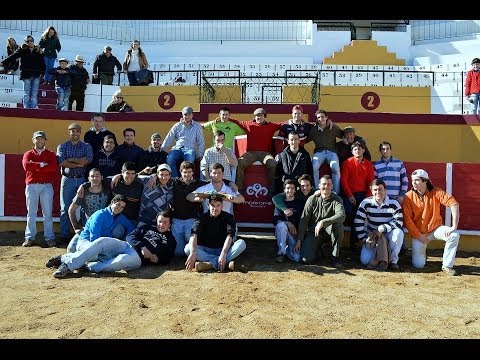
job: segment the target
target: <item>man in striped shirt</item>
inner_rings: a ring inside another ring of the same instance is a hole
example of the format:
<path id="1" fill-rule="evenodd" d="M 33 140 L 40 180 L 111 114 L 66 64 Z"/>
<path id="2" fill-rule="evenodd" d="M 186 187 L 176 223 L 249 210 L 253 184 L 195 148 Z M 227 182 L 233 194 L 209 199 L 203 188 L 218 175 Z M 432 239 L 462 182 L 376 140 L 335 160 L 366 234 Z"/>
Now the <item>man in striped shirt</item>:
<path id="1" fill-rule="evenodd" d="M 402 205 L 404 197 L 408 189 L 408 178 L 405 167 L 402 161 L 391 156 L 392 147 L 391 143 L 384 141 L 379 144 L 379 151 L 381 155 L 381 159 L 374 163 L 374 174 L 376 179 L 381 179 L 385 182 L 387 189 L 387 194 L 389 198 L 398 200 L 397 201 Z M 405 238 L 402 245 L 401 253 L 407 250 Z"/>
<path id="2" fill-rule="evenodd" d="M 363 265 L 368 265 L 375 255 L 375 248 L 370 248 L 366 246 L 365 242 L 370 233 L 374 232 L 383 233 L 388 240 L 389 246 L 389 256 L 390 262 L 389 266 L 391 270 L 398 270 L 398 256 L 404 239 L 403 224 L 403 216 L 402 209 L 398 201 L 388 197 L 385 182 L 380 179 L 374 179 L 371 183 L 370 187 L 373 195 L 362 200 L 359 206 L 354 219 L 354 225 L 359 239 L 363 244 L 360 256 L 360 260 Z M 386 270 L 387 264 L 383 264 L 379 263 L 378 270 Z"/>

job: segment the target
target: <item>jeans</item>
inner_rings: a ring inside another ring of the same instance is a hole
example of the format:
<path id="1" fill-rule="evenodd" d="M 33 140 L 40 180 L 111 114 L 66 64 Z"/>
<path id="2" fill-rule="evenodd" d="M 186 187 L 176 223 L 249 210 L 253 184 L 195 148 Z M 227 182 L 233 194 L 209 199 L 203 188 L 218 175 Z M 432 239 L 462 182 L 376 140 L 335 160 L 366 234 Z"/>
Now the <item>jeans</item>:
<path id="1" fill-rule="evenodd" d="M 46 65 L 45 73 L 44 77 L 45 81 L 52 81 L 53 79 L 53 75 L 49 74 L 49 70 L 53 69 L 57 58 L 55 57 L 50 57 L 44 56 L 45 65 Z"/>
<path id="2" fill-rule="evenodd" d="M 70 87 L 66 88 L 57 86 L 56 88 L 57 96 L 57 100 L 56 109 L 59 110 L 66 111 L 68 108 L 68 103 L 71 91 Z"/>
<path id="3" fill-rule="evenodd" d="M 389 245 L 390 259 L 390 263 L 397 264 L 398 262 L 398 255 L 402 247 L 404 236 L 403 229 L 393 229 L 393 230 L 385 234 L 388 240 Z M 371 248 L 367 248 L 364 244 L 361 249 L 360 258 L 360 262 L 364 265 L 369 264 L 375 255 L 375 250 L 377 249 Z"/>
<path id="4" fill-rule="evenodd" d="M 285 222 L 281 220 L 275 227 L 275 236 L 277 240 L 278 251 L 278 255 L 282 254 L 286 254 L 289 259 L 295 262 L 299 262 L 301 257 L 300 251 L 294 253 L 294 250 L 297 240 L 291 235 Z"/>
<path id="5" fill-rule="evenodd" d="M 120 224 L 116 224 L 112 230 L 112 237 L 115 238 L 122 240 L 126 240 L 126 236 L 128 235 L 127 230 L 124 225 Z M 138 224 L 138 221 L 129 219 L 132 223 L 133 224 L 134 224 L 136 228 Z"/>
<path id="6" fill-rule="evenodd" d="M 31 77 L 24 79 L 23 80 L 24 97 L 23 98 L 23 107 L 26 109 L 38 109 L 38 92 L 40 80 L 40 77 L 31 76 Z"/>
<path id="7" fill-rule="evenodd" d="M 127 75 L 129 83 L 129 86 L 137 86 L 138 84 L 137 80 L 136 79 L 136 72 L 128 72 Z"/>
<path id="8" fill-rule="evenodd" d="M 172 171 L 172 177 L 180 177 L 179 168 L 181 161 L 189 161 L 195 164 L 196 155 L 194 150 L 182 149 L 174 149 L 169 152 L 166 160 L 167 164 L 171 167 Z"/>
<path id="9" fill-rule="evenodd" d="M 445 241 L 446 243 L 444 249 L 442 262 L 442 266 L 451 268 L 453 267 L 460 236 L 457 232 L 452 232 L 448 238 L 444 236 L 444 232 L 450 227 L 444 226 L 440 226 L 427 236 L 430 240 L 436 239 Z M 420 240 L 412 238 L 412 265 L 416 268 L 424 268 L 426 261 L 426 251 L 427 245 L 421 242 Z"/>
<path id="10" fill-rule="evenodd" d="M 366 192 L 354 192 L 353 195 L 356 201 L 355 207 L 352 205 L 350 201 L 346 195 L 342 195 L 342 198 L 344 206 L 346 218 L 344 224 L 350 226 L 351 230 L 350 231 L 350 249 L 354 249 L 359 240 L 358 239 L 357 233 L 355 229 L 354 223 L 354 219 L 359 206 L 362 200 L 366 198 Z"/>
<path id="11" fill-rule="evenodd" d="M 319 152 L 315 152 L 312 158 L 313 175 L 314 179 L 314 185 L 315 189 L 318 189 L 319 179 L 319 170 L 321 166 L 325 161 L 329 164 L 332 174 L 333 190 L 338 194 L 340 194 L 340 171 L 339 160 L 338 155 L 334 152 L 327 150 L 323 150 Z"/>
<path id="12" fill-rule="evenodd" d="M 38 203 L 40 202 L 44 219 L 44 237 L 46 241 L 53 241 L 55 237 L 54 233 L 52 212 L 53 208 L 53 197 L 54 193 L 52 184 L 27 184 L 25 190 L 27 212 L 27 220 L 25 232 L 25 239 L 34 240 L 37 232 L 36 225 L 36 220 L 38 208 Z"/>
<path id="13" fill-rule="evenodd" d="M 74 197 L 79 186 L 85 182 L 85 178 L 69 178 L 63 175 L 61 179 L 60 192 L 60 236 L 63 237 L 70 238 L 70 233 L 71 225 L 70 220 L 68 214 L 68 209 Z"/>
<path id="14" fill-rule="evenodd" d="M 140 257 L 134 248 L 127 242 L 113 238 L 107 237 L 100 237 L 94 241 L 82 240 L 78 241 L 78 251 L 71 253 L 67 253 L 61 256 L 61 261 L 67 265 L 70 270 L 80 269 L 85 263 L 88 270 L 96 273 L 103 272 L 113 272 L 121 270 L 131 270 L 139 268 L 142 262 Z"/>
<path id="15" fill-rule="evenodd" d="M 171 228 L 172 233 L 176 241 L 176 246 L 174 254 L 176 256 L 185 256 L 184 248 L 189 242 L 192 227 L 195 221 L 195 218 L 185 219 L 181 219 L 173 218 Z"/>
<path id="16" fill-rule="evenodd" d="M 471 101 L 472 99 L 471 112 L 473 114 L 477 114 L 478 112 L 479 105 L 480 101 L 480 94 L 471 94 L 470 97 Z"/>
<path id="17" fill-rule="evenodd" d="M 218 265 L 219 255 L 221 254 L 222 248 L 211 248 L 199 245 L 197 245 L 196 256 L 196 261 L 207 261 L 211 263 L 215 270 L 219 269 Z M 243 239 L 239 239 L 233 243 L 227 253 L 226 260 L 227 264 L 232 260 L 239 256 L 246 248 L 246 244 Z M 187 243 L 184 248 L 184 253 L 189 257 L 191 250 L 191 243 Z"/>

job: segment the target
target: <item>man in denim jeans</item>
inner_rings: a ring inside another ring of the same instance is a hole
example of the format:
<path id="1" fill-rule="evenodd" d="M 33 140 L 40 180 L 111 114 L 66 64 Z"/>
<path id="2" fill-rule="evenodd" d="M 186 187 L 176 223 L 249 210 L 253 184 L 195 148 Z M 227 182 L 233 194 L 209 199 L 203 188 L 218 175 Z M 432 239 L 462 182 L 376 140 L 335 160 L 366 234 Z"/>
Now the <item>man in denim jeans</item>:
<path id="1" fill-rule="evenodd" d="M 467 72 L 467 76 L 465 82 L 465 94 L 468 101 L 472 104 L 471 113 L 473 114 L 477 114 L 479 106 L 480 100 L 480 58 L 474 58 L 471 63 L 472 69 Z"/>
<path id="2" fill-rule="evenodd" d="M 24 39 L 25 43 L 12 54 L 1 62 L 0 63 L 3 66 L 19 58 L 21 59 L 20 66 L 20 78 L 23 82 L 24 90 L 23 103 L 24 109 L 38 109 L 38 91 L 40 82 L 40 78 L 45 72 L 45 61 L 41 50 L 38 46 L 34 45 L 34 40 L 32 36 L 28 35 Z"/>
<path id="3" fill-rule="evenodd" d="M 38 202 L 40 202 L 44 219 L 44 238 L 49 248 L 55 245 L 52 213 L 53 205 L 53 183 L 57 169 L 57 161 L 55 153 L 45 148 L 46 136 L 44 131 L 35 131 L 32 139 L 34 147 L 23 155 L 22 164 L 26 174 L 25 184 L 26 183 L 25 193 L 27 209 L 27 222 L 25 232 L 25 240 L 22 246 L 27 247 L 31 246 L 36 235 L 36 217 L 38 209 Z"/>

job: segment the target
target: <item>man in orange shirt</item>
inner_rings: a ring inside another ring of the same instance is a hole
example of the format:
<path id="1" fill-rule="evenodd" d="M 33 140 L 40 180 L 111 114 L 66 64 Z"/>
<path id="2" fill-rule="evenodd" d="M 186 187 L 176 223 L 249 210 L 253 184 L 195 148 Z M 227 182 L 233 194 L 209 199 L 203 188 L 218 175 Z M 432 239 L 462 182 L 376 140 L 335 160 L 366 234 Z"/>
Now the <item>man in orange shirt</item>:
<path id="1" fill-rule="evenodd" d="M 412 240 L 412 263 L 415 268 L 424 268 L 426 261 L 426 249 L 429 242 L 434 239 L 442 240 L 446 242 L 443 253 L 442 270 L 448 275 L 455 276 L 456 272 L 453 267 L 460 236 L 456 231 L 459 223 L 459 205 L 453 196 L 438 187 L 433 186 L 426 171 L 422 169 L 413 170 L 411 177 L 412 181 L 412 189 L 407 192 L 402 205 L 404 216 L 404 224 L 411 236 Z M 440 212 L 440 205 L 450 207 L 452 215 L 452 226 L 449 227 L 444 225 Z"/>

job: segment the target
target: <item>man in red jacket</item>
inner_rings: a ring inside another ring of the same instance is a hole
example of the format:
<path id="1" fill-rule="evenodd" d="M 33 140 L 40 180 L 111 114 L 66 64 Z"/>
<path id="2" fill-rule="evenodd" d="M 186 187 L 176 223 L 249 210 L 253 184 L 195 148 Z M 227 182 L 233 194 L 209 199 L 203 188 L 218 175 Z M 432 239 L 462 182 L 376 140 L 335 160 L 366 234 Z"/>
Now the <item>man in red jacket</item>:
<path id="1" fill-rule="evenodd" d="M 36 227 L 36 217 L 38 209 L 38 203 L 40 202 L 44 219 L 44 238 L 49 248 L 55 245 L 52 211 L 53 209 L 53 183 L 57 169 L 57 161 L 55 153 L 45 148 L 46 136 L 45 131 L 35 131 L 32 139 L 34 147 L 23 155 L 22 163 L 23 167 L 26 172 L 26 177 L 25 181 L 26 185 L 25 191 L 27 212 L 27 220 L 25 232 L 25 240 L 22 246 L 27 247 L 32 245 L 37 232 Z"/>
<path id="2" fill-rule="evenodd" d="M 244 170 L 258 160 L 267 166 L 268 171 L 269 191 L 270 195 L 273 195 L 275 191 L 275 174 L 276 164 L 274 157 L 271 153 L 272 143 L 272 138 L 276 132 L 280 129 L 281 124 L 266 122 L 267 112 L 262 108 L 257 108 L 254 112 L 254 119 L 249 121 L 241 121 L 230 119 L 241 127 L 247 133 L 247 151 L 238 160 L 238 164 L 236 182 L 238 186 L 239 190 L 243 190 Z"/>
<path id="3" fill-rule="evenodd" d="M 472 104 L 471 113 L 473 114 L 477 114 L 478 108 L 480 101 L 480 58 L 474 58 L 471 63 L 472 69 L 467 72 L 465 83 L 465 95 L 468 101 Z"/>

